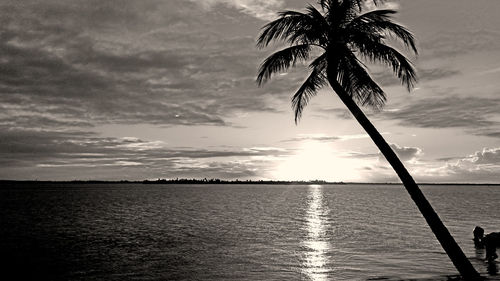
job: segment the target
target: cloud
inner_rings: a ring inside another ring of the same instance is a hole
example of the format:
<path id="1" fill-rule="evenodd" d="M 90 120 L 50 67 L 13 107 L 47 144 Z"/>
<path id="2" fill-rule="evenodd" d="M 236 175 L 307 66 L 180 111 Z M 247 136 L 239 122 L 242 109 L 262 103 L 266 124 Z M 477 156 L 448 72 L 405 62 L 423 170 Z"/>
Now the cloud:
<path id="1" fill-rule="evenodd" d="M 500 72 L 500 67 L 496 67 L 496 68 L 489 69 L 478 73 L 480 75 L 492 74 Z"/>
<path id="2" fill-rule="evenodd" d="M 417 72 L 418 77 L 421 82 L 437 80 L 452 77 L 461 74 L 461 72 L 457 70 L 452 69 L 438 68 L 430 68 L 426 69 L 418 69 Z"/>
<path id="3" fill-rule="evenodd" d="M 464 157 L 446 157 L 438 160 L 438 163 L 431 163 L 423 161 L 407 161 L 407 167 L 417 182 L 438 183 L 500 183 L 500 176 L 498 172 L 500 168 L 500 148 L 486 148 Z M 387 166 L 375 165 L 369 166 L 373 172 L 370 176 L 372 181 L 398 181 L 396 174 L 392 171 L 388 170 Z M 418 149 L 397 149 L 399 157 L 409 159 L 413 158 L 417 160 L 420 153 Z"/>
<path id="4" fill-rule="evenodd" d="M 476 131 L 480 133 L 477 133 L 483 136 L 491 137 L 496 138 L 500 138 L 500 131 L 494 131 L 486 129 L 487 130 L 480 130 Z"/>
<path id="5" fill-rule="evenodd" d="M 168 177 L 179 176 L 177 177 L 193 176 L 233 178 L 248 176 L 263 175 L 273 158 L 289 155 L 291 152 L 285 149 L 270 147 L 226 148 L 205 149 L 201 148 L 184 148 L 170 147 L 160 141 L 148 141 L 133 137 L 114 138 L 110 137 L 100 137 L 93 132 L 73 131 L 40 131 L 12 129 L 0 132 L 0 163 L 4 168 L 0 173 L 0 178 L 30 178 L 49 179 L 60 171 L 67 171 L 67 176 L 59 175 L 60 178 L 69 179 L 69 175 L 79 175 L 83 170 L 91 176 L 96 171 L 94 179 L 141 179 L 152 175 Z M 115 173 L 117 169 L 126 169 L 126 174 L 120 173 Z M 31 170 L 31 175 L 25 172 Z"/>
<path id="6" fill-rule="evenodd" d="M 400 180 L 394 170 L 387 161 L 381 152 L 372 153 L 360 152 L 351 152 L 346 156 L 354 158 L 362 159 L 364 165 L 362 169 L 369 172 L 363 174 L 364 181 L 371 182 L 397 182 Z M 416 169 L 419 169 L 423 166 L 425 166 L 425 162 L 420 161 L 420 158 L 423 154 L 422 149 L 415 147 L 410 147 L 400 146 L 397 144 L 390 144 L 390 146 L 404 164 L 406 167 L 415 178 L 419 178 L 420 172 L 416 173 Z"/>
<path id="7" fill-rule="evenodd" d="M 301 134 L 297 136 L 296 137 L 284 140 L 281 142 L 295 142 L 312 141 L 327 142 L 336 141 L 340 139 L 339 137 L 334 136 L 330 136 L 322 134 Z"/>
<path id="8" fill-rule="evenodd" d="M 395 151 L 399 158 L 403 161 L 413 161 L 417 159 L 422 153 L 421 149 L 417 147 L 410 147 L 400 146 L 396 144 L 390 144 L 391 148 Z"/>
<path id="9" fill-rule="evenodd" d="M 462 158 L 453 163 L 448 162 L 443 166 L 433 170 L 435 175 L 439 175 L 442 181 L 459 182 L 467 182 L 500 183 L 500 176 L 498 172 L 500 168 L 500 148 L 484 148 L 484 149 Z"/>
<path id="10" fill-rule="evenodd" d="M 397 155 L 402 162 L 415 163 L 416 163 L 418 159 L 422 154 L 422 149 L 421 149 L 417 147 L 410 147 L 400 146 L 396 144 L 390 144 L 390 146 Z M 384 156 L 380 151 L 378 154 L 378 160 L 386 165 L 387 161 Z M 371 155 L 373 154 L 369 154 L 367 155 Z"/>
<path id="11" fill-rule="evenodd" d="M 455 76 L 461 74 L 461 72 L 457 70 L 452 69 L 440 68 L 417 68 L 417 73 L 419 84 L 422 84 L 428 82 L 447 78 Z M 388 69 L 380 71 L 373 71 L 372 76 L 379 85 L 383 87 L 394 86 L 398 86 L 402 84 L 393 73 Z"/>
<path id="12" fill-rule="evenodd" d="M 395 120 L 404 126 L 420 127 L 425 128 L 462 128 L 474 130 L 477 128 L 482 128 L 497 125 L 498 122 L 494 121 L 491 117 L 497 115 L 500 104 L 500 99 L 495 98 L 475 97 L 444 96 L 420 100 L 414 100 L 407 105 L 396 111 L 385 111 L 378 115 L 378 117 Z M 483 134 L 478 131 L 477 134 Z"/>
<path id="13" fill-rule="evenodd" d="M 369 138 L 369 134 L 357 134 L 347 135 L 331 136 L 323 134 L 299 134 L 298 136 L 281 141 L 284 142 L 294 142 L 313 141 L 326 142 L 341 141 L 345 141 L 357 139 L 362 139 Z M 386 135 L 390 133 L 383 132 L 382 135 Z"/>
<path id="14" fill-rule="evenodd" d="M 262 55 L 256 50 L 254 38 L 258 25 L 252 22 L 253 29 L 239 34 L 224 31 L 224 24 L 230 27 L 229 20 L 205 11 L 196 3 L 174 0 L 169 2 L 150 0 L 140 2 L 114 1 L 106 4 L 98 1 L 86 5 L 76 1 L 49 1 L 42 3 L 35 1 L 26 1 L 18 5 L 7 2 L 0 5 L 5 22 L 0 29 L 0 107 L 9 108 L 9 113 L 0 117 L 0 124 L 26 128 L 40 126 L 46 129 L 56 129 L 64 127 L 87 127 L 98 124 L 147 124 L 171 126 L 180 125 L 204 125 L 225 126 L 232 125 L 225 120 L 243 112 L 253 111 L 264 112 L 279 112 L 280 97 L 292 90 L 288 78 L 279 79 L 265 88 L 257 88 L 255 82 L 256 69 Z M 249 1 L 234 2 L 226 1 L 225 5 L 234 5 L 254 9 L 275 6 L 279 2 L 267 1 L 263 4 Z"/>
<path id="15" fill-rule="evenodd" d="M 439 57 L 445 57 L 454 56 L 477 50 L 483 51 L 494 50 L 498 49 L 500 46 L 500 42 L 498 39 L 500 35 L 499 31 L 482 29 L 483 30 L 466 31 L 468 30 L 460 30 L 460 32 L 440 32 L 432 37 L 428 37 L 425 41 L 420 43 L 422 52 L 426 54 L 426 56 Z"/>
<path id="16" fill-rule="evenodd" d="M 234 8 L 244 13 L 255 17 L 261 19 L 265 20 L 269 20 L 275 18 L 276 14 L 283 5 L 285 1 L 281 0 L 191 0 L 207 9 L 211 9 L 218 5 L 225 5 L 229 7 Z"/>
<path id="17" fill-rule="evenodd" d="M 401 5 L 397 2 L 393 1 L 378 1 L 375 5 L 375 1 L 365 1 L 363 4 L 363 10 L 383 9 L 387 9 L 398 10 L 400 6 Z"/>
<path id="18" fill-rule="evenodd" d="M 391 144 L 391 146 L 405 165 L 412 176 L 418 183 L 500 183 L 500 175 L 498 171 L 500 168 L 500 148 L 484 148 L 467 156 L 457 157 L 444 157 L 439 159 L 435 162 L 421 159 L 422 153 L 422 149 L 415 147 L 401 147 L 395 144 Z M 378 155 L 378 161 L 374 161 L 377 155 L 366 153 L 354 153 L 349 157 L 357 157 L 365 160 L 365 164 L 364 169 L 371 172 L 365 174 L 365 180 L 373 182 L 399 182 L 397 175 L 380 153 Z"/>
<path id="19" fill-rule="evenodd" d="M 353 152 L 348 152 L 346 155 L 346 157 L 352 158 L 365 159 L 377 159 L 381 156 L 380 153 L 367 153 L 352 151 Z M 368 166 L 367 168 L 369 168 Z"/>
<path id="20" fill-rule="evenodd" d="M 481 151 L 478 151 L 474 154 L 463 160 L 461 161 L 468 161 L 474 164 L 479 164 L 477 165 L 486 164 L 491 164 L 500 165 L 500 148 L 485 148 Z"/>

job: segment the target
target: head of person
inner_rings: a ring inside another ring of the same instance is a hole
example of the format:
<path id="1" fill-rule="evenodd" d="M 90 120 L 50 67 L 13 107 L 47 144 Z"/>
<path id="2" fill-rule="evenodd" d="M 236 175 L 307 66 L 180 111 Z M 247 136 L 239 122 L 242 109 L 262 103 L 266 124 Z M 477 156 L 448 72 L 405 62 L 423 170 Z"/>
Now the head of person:
<path id="1" fill-rule="evenodd" d="M 476 226 L 473 231 L 474 239 L 475 241 L 479 241 L 483 238 L 484 234 L 484 229 L 479 226 Z"/>

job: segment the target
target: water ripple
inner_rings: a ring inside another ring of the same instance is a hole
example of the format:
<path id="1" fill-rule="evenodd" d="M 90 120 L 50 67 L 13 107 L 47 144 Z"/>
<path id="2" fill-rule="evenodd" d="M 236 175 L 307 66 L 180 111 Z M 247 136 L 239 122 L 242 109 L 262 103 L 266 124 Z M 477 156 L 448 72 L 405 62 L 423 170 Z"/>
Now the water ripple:
<path id="1" fill-rule="evenodd" d="M 102 280 L 112 281 L 133 280 L 288 280 L 336 281 L 367 280 L 454 280 L 455 270 L 404 189 L 395 185 L 325 185 L 321 186 L 187 185 L 150 186 L 138 185 L 89 185 L 76 184 L 44 187 L 35 186 L 0 188 L 0 222 L 0 257 L 3 261 L 4 275 L 17 274 L 19 280 L 83 281 Z M 491 280 L 500 280 L 498 273 L 499 260 L 489 264 L 484 261 L 484 251 L 475 251 L 471 238 L 471 231 L 475 225 L 481 225 L 488 231 L 498 231 L 500 187 L 424 186 L 423 190 L 476 268 Z"/>

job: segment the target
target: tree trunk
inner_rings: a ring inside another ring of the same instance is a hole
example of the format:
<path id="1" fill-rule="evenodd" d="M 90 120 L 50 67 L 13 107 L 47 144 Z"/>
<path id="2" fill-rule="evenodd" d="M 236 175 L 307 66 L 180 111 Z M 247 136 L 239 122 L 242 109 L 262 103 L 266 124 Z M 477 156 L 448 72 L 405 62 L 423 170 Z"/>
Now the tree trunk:
<path id="1" fill-rule="evenodd" d="M 374 142 L 398 175 L 403 184 L 438 240 L 458 271 L 465 280 L 482 280 L 482 278 L 472 265 L 463 252 L 439 217 L 423 194 L 414 180 L 392 149 L 381 135 L 339 83 L 329 78 L 330 85 L 360 124 L 365 130 Z"/>

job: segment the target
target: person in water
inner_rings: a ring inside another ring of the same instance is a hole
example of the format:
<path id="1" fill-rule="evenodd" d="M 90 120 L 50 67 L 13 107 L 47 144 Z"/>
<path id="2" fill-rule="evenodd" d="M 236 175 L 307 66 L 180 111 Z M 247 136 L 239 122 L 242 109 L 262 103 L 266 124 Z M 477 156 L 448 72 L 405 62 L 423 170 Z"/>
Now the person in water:
<path id="1" fill-rule="evenodd" d="M 496 248 L 500 246 L 500 232 L 493 232 L 488 234 L 484 236 L 484 229 L 478 226 L 476 226 L 473 231 L 474 239 L 473 237 L 474 243 L 476 248 L 486 248 L 486 260 L 491 261 L 495 260 L 498 256 L 496 253 Z"/>
<path id="2" fill-rule="evenodd" d="M 473 237 L 474 244 L 476 248 L 484 248 L 484 246 L 481 241 L 484 236 L 484 229 L 478 226 L 476 226 L 473 231 L 473 233 L 474 239 Z"/>

